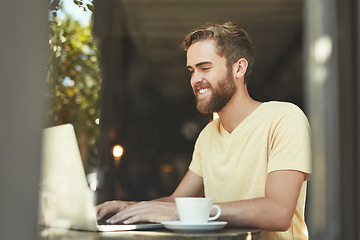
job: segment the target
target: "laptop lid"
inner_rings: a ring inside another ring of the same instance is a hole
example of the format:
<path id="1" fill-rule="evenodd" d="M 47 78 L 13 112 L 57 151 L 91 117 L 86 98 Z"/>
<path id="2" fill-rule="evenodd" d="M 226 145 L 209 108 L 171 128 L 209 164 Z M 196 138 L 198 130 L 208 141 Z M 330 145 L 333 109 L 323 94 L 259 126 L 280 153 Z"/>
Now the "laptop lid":
<path id="1" fill-rule="evenodd" d="M 93 194 L 88 186 L 73 126 L 69 124 L 57 126 L 48 128 L 43 130 L 42 157 L 41 183 L 40 186 L 40 223 L 44 226 L 66 228 L 95 231 L 97 230 L 97 224 L 94 206 Z"/>
<path id="2" fill-rule="evenodd" d="M 146 223 L 126 225 L 124 224 L 118 225 L 98 225 L 97 223 L 94 199 L 94 194 L 90 189 L 87 182 L 74 129 L 71 124 L 66 124 L 48 128 L 43 130 L 42 159 L 41 181 L 40 188 L 40 206 L 39 221 L 42 226 L 72 229 L 94 231 L 114 231 L 161 228 L 162 224 Z"/>

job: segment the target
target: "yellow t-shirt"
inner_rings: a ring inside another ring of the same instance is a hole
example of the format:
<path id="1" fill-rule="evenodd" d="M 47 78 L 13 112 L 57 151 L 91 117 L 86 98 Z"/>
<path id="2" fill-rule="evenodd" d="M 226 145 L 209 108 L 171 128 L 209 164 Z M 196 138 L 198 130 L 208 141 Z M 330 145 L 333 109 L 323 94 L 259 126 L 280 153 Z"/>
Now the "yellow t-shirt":
<path id="1" fill-rule="evenodd" d="M 231 134 L 224 129 L 218 119 L 211 122 L 201 132 L 196 142 L 192 161 L 189 167 L 191 171 L 203 178 L 205 196 L 213 198 L 213 202 L 226 202 L 261 197 L 265 196 L 265 186 L 268 173 L 278 170 L 296 170 L 306 173 L 309 181 L 311 169 L 310 129 L 307 118 L 301 110 L 294 104 L 276 101 L 263 103 L 236 127 Z M 293 219 L 289 230 L 285 232 L 272 232 L 266 231 L 262 232 L 263 239 L 282 239 L 286 240 L 297 239 L 307 239 L 307 229 L 304 219 L 304 209 L 306 193 L 306 180 L 302 187 Z"/>

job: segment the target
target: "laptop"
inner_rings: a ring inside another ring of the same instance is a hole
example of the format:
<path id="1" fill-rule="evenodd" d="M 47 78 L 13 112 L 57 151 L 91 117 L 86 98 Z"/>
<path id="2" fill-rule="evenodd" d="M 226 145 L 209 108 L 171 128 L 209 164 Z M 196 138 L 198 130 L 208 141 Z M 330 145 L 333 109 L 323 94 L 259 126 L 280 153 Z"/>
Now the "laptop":
<path id="1" fill-rule="evenodd" d="M 75 133 L 74 128 L 71 124 L 67 124 L 43 129 L 42 152 L 42 163 L 40 189 L 39 223 L 41 226 L 90 231 L 117 231 L 157 229 L 162 228 L 162 224 L 150 223 L 128 224 L 116 224 L 112 225 L 106 224 L 98 224 L 96 214 L 94 199 L 94 192 L 90 190 L 85 174 Z"/>

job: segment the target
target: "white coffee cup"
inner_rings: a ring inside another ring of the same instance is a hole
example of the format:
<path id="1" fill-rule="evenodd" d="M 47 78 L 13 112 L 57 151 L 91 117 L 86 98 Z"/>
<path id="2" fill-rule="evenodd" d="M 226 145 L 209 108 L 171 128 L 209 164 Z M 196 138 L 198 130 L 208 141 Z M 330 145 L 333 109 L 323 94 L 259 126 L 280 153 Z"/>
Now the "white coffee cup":
<path id="1" fill-rule="evenodd" d="M 182 223 L 191 224 L 203 224 L 216 219 L 220 216 L 221 210 L 219 206 L 212 204 L 212 198 L 192 197 L 179 197 L 175 199 L 176 205 L 179 217 Z M 211 212 L 214 208 L 218 210 L 215 216 L 210 217 Z"/>

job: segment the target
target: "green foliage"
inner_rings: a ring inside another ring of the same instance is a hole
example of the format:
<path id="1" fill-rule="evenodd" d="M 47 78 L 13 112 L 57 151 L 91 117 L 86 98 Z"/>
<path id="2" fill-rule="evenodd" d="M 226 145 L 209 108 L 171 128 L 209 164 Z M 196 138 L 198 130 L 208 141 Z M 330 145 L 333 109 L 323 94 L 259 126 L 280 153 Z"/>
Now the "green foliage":
<path id="1" fill-rule="evenodd" d="M 74 3 L 79 7 L 83 8 L 84 11 L 91 10 L 89 11 L 93 11 L 93 0 L 87 0 L 89 1 L 81 0 L 73 0 Z"/>
<path id="2" fill-rule="evenodd" d="M 86 27 L 81 26 L 79 22 L 73 20 L 69 15 L 64 20 L 60 21 L 54 15 L 50 25 L 48 68 L 47 82 L 48 86 L 46 96 L 48 98 L 49 106 L 47 114 L 48 126 L 70 123 L 74 125 L 77 135 L 83 160 L 87 171 L 91 170 L 96 165 L 97 157 L 97 144 L 99 137 L 99 127 L 96 121 L 98 121 L 100 116 L 99 95 L 101 82 L 97 50 L 92 38 L 90 25 Z"/>
<path id="3" fill-rule="evenodd" d="M 81 8 L 83 8 L 84 11 L 90 10 L 92 13 L 94 9 L 93 0 L 73 0 L 74 4 Z M 56 17 L 56 13 L 61 7 L 60 8 L 61 2 L 61 0 L 49 0 L 49 10 L 54 14 L 52 15 Z"/>

